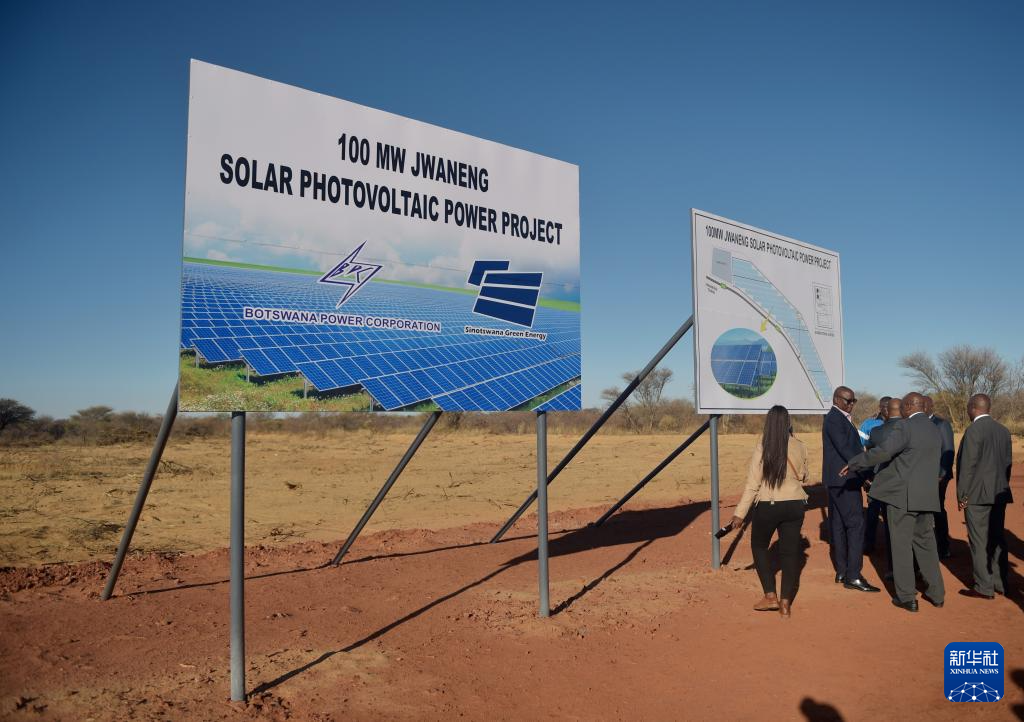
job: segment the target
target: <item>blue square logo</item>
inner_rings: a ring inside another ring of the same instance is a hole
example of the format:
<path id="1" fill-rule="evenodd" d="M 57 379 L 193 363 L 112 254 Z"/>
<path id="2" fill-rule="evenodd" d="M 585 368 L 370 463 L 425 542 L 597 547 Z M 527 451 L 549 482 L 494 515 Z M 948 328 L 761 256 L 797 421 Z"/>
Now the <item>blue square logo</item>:
<path id="1" fill-rule="evenodd" d="M 945 684 L 944 693 L 948 701 L 959 702 L 993 702 L 1001 700 L 1004 695 L 1004 649 L 999 643 L 951 643 L 945 647 Z"/>

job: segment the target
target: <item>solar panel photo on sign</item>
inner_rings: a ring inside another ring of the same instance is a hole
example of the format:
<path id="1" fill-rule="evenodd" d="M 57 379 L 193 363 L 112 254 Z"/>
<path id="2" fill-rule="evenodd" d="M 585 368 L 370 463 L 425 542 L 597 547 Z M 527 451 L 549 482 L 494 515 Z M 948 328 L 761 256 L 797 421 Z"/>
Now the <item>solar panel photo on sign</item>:
<path id="1" fill-rule="evenodd" d="M 577 384 L 539 405 L 534 408 L 535 411 L 556 411 L 575 410 L 579 408 L 582 402 L 581 394 L 582 392 L 582 386 Z"/>
<path id="2" fill-rule="evenodd" d="M 386 286 L 392 308 L 395 295 L 403 297 L 400 310 L 409 316 L 432 314 L 442 319 L 441 334 L 425 334 L 400 330 L 369 332 L 364 329 L 241 319 L 243 307 L 288 308 L 298 304 L 297 297 L 311 294 L 322 308 L 331 303 L 329 292 L 309 290 L 309 276 L 190 262 L 185 264 L 181 348 L 197 352 L 206 364 L 243 363 L 260 378 L 298 373 L 316 393 L 368 393 L 380 409 L 396 410 L 431 402 L 446 410 L 509 410 L 579 377 L 579 313 L 538 306 L 534 330 L 548 335 L 546 344 L 532 339 L 465 335 L 463 326 L 475 323 L 472 297 L 444 290 Z M 372 314 L 381 303 L 376 284 L 371 283 L 347 304 L 356 313 Z M 577 397 L 571 394 L 561 402 L 565 405 Z"/>
<path id="3" fill-rule="evenodd" d="M 756 398 L 767 392 L 774 383 L 777 371 L 775 354 L 767 340 L 755 332 L 748 329 L 735 328 L 725 332 L 717 340 L 711 350 L 711 367 L 714 378 L 729 393 L 739 398 Z"/>

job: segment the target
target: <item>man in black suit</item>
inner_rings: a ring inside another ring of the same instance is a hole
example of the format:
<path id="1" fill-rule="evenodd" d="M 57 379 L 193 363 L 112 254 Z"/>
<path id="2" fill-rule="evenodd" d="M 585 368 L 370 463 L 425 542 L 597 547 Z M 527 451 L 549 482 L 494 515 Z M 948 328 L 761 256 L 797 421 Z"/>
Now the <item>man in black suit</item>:
<path id="1" fill-rule="evenodd" d="M 946 494 L 949 483 L 953 477 L 954 451 L 954 436 L 950 422 L 934 413 L 934 402 L 930 396 L 925 396 L 925 412 L 939 430 L 942 441 L 940 464 L 939 490 L 940 510 L 935 517 L 935 534 L 940 559 L 946 559 L 950 557 L 948 519 L 945 507 Z"/>
<path id="2" fill-rule="evenodd" d="M 1007 594 L 1008 557 L 1004 529 L 1006 505 L 1012 501 L 1009 482 L 1012 466 L 1011 438 L 1008 429 L 990 416 L 991 400 L 986 394 L 976 394 L 968 402 L 968 414 L 973 420 L 964 433 L 956 459 L 958 508 L 965 512 L 974 572 L 974 588 L 959 592 L 965 596 L 992 599 L 995 592 Z"/>
<path id="3" fill-rule="evenodd" d="M 879 413 L 876 418 L 883 423 L 872 425 L 868 431 L 867 439 L 864 441 L 865 449 L 869 449 L 879 444 L 881 439 L 888 431 L 883 431 L 884 427 L 899 419 L 899 399 L 895 399 L 895 416 L 890 412 L 892 397 L 885 396 L 884 404 L 880 399 Z M 879 516 L 884 513 L 884 505 L 880 502 L 869 497 L 865 518 L 864 541 L 863 551 L 865 555 L 870 555 L 874 549 L 878 526 Z M 869 489 L 876 470 L 868 470 L 862 474 L 865 489 Z M 861 438 L 864 439 L 864 431 L 867 424 L 875 419 L 871 419 L 861 425 Z"/>
<path id="4" fill-rule="evenodd" d="M 880 445 L 851 459 L 847 467 L 839 473 L 843 475 L 888 462 L 892 462 L 877 473 L 869 495 L 886 504 L 889 527 L 896 595 L 892 600 L 894 605 L 913 612 L 918 610 L 915 585 L 914 563 L 915 558 L 927 586 L 925 599 L 936 607 L 943 607 L 945 594 L 934 535 L 934 513 L 938 511 L 938 485 L 941 438 L 938 430 L 924 412 L 924 400 L 921 394 L 911 393 L 903 398 L 901 405 L 902 420 L 894 425 Z"/>
<path id="5" fill-rule="evenodd" d="M 895 424 L 901 421 L 901 399 L 887 397 L 888 401 L 881 412 L 885 420 L 882 426 L 872 427 L 866 447 L 866 451 L 879 446 L 892 431 Z M 872 497 L 869 490 L 869 497 L 866 523 L 865 528 L 865 553 L 869 553 L 869 544 L 873 547 L 879 516 L 885 517 L 886 513 L 884 503 Z M 887 523 L 883 531 L 885 539 L 889 569 L 886 579 L 892 579 L 892 546 Z M 872 478 L 887 467 L 892 462 L 885 462 L 874 468 Z"/>
<path id="6" fill-rule="evenodd" d="M 864 509 L 861 491 L 862 480 L 857 474 L 846 477 L 839 475 L 849 460 L 863 451 L 857 429 L 854 425 L 851 414 L 857 401 L 853 390 L 841 385 L 834 391 L 832 408 L 824 418 L 822 429 L 823 453 L 822 481 L 829 494 L 830 543 L 833 561 L 836 568 L 836 582 L 844 584 L 845 588 L 875 593 L 881 590 L 866 582 L 862 575 L 864 531 Z"/>

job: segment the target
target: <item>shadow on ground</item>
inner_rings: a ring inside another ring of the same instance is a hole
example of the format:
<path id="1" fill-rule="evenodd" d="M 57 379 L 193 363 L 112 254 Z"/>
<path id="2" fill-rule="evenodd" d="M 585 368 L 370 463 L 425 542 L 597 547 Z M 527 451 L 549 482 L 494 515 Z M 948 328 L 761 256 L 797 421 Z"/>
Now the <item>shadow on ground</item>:
<path id="1" fill-rule="evenodd" d="M 844 719 L 835 707 L 827 703 L 815 701 L 812 697 L 804 697 L 799 706 L 800 711 L 809 722 L 843 722 Z"/>
<path id="2" fill-rule="evenodd" d="M 1024 560 L 1024 542 L 1011 531 L 1006 529 L 1005 534 L 1008 551 L 1008 573 L 1005 582 L 1006 596 L 1024 612 L 1024 577 L 1018 572 L 1019 564 L 1014 562 L 1014 556 L 1018 560 Z M 942 561 L 943 565 L 953 574 L 965 589 L 972 589 L 974 582 L 973 569 L 969 542 L 960 539 L 950 538 L 950 557 Z"/>
<path id="3" fill-rule="evenodd" d="M 1023 693 L 1024 691 L 1024 669 L 1019 668 L 1012 671 L 1010 675 L 1012 680 Z M 1024 704 L 1016 704 L 1011 707 L 1011 709 L 1014 715 L 1018 720 L 1024 720 Z"/>
<path id="4" fill-rule="evenodd" d="M 569 532 L 549 542 L 549 557 L 569 555 L 604 547 L 637 544 L 625 557 L 584 586 L 582 590 L 555 606 L 552 611 L 555 615 L 568 608 L 638 556 L 641 551 L 656 540 L 677 535 L 710 507 L 710 502 L 703 501 L 667 508 L 619 512 L 601 527 L 589 526 Z M 329 651 L 302 665 L 256 687 L 253 694 L 265 692 L 307 671 L 340 653 L 351 652 L 383 636 L 396 628 L 524 563 L 536 560 L 538 551 L 534 550 L 508 560 L 491 572 L 435 599 L 341 649 Z"/>

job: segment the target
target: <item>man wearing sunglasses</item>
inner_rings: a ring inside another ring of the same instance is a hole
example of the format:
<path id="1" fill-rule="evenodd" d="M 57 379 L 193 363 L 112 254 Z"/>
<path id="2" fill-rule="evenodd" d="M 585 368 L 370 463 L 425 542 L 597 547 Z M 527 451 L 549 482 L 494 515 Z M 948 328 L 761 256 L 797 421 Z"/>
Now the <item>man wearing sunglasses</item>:
<path id="1" fill-rule="evenodd" d="M 879 588 L 871 585 L 862 576 L 864 534 L 864 508 L 862 492 L 863 480 L 857 473 L 844 476 L 840 473 L 851 459 L 863 452 L 858 430 L 853 421 L 852 414 L 858 399 L 849 387 L 841 386 L 834 390 L 832 408 L 824 418 L 822 430 L 823 452 L 822 482 L 829 494 L 830 549 L 836 572 L 835 583 L 843 583 L 845 588 L 866 592 L 880 592 Z"/>

